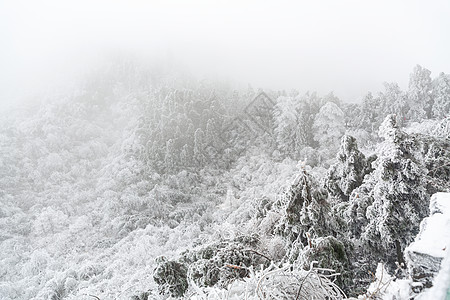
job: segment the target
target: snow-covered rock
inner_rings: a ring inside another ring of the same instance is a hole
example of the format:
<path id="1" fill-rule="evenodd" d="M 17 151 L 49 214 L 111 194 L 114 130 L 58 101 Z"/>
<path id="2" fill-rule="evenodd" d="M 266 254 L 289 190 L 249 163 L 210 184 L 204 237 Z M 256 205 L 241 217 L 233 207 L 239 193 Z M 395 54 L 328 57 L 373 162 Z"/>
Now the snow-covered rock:
<path id="1" fill-rule="evenodd" d="M 405 251 L 405 258 L 413 280 L 419 282 L 423 283 L 424 287 L 428 288 L 432 286 L 433 278 L 435 274 L 439 272 L 443 258 L 448 255 L 450 244 L 450 193 L 435 193 L 430 200 L 430 217 L 425 218 L 420 225 L 420 231 L 414 242 L 409 245 Z"/>
<path id="2" fill-rule="evenodd" d="M 445 300 L 450 299 L 450 251 L 446 251 L 446 257 L 442 261 L 441 265 L 441 269 L 433 281 L 433 287 L 427 290 L 420 294 L 417 300 L 436 299 L 436 300 L 445 299 Z"/>

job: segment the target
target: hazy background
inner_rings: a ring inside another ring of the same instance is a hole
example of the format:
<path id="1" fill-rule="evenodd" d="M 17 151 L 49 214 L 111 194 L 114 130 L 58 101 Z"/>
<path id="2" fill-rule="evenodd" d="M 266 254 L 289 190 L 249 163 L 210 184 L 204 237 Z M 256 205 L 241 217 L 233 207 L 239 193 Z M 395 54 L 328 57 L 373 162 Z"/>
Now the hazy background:
<path id="1" fill-rule="evenodd" d="M 395 81 L 406 89 L 408 75 L 416 63 L 433 71 L 433 76 L 442 71 L 450 74 L 450 1 L 396 1 L 388 0 L 366 1 L 333 0 L 321 1 L 128 1 L 8 1 L 0 0 L 0 106 L 9 105 L 32 93 L 45 91 L 61 85 L 70 84 L 87 70 L 97 67 L 112 57 L 124 54 L 183 66 L 199 77 L 211 77 L 265 88 L 280 89 L 316 90 L 321 93 L 332 91 L 344 101 L 357 101 L 369 90 L 376 92 L 381 89 L 383 81 Z"/>

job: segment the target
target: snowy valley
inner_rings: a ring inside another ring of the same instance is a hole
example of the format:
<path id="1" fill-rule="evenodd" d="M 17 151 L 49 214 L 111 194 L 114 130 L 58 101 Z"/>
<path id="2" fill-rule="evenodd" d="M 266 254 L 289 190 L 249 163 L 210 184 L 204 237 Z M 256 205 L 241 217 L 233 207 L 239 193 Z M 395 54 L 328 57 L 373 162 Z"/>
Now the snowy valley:
<path id="1" fill-rule="evenodd" d="M 384 84 L 384 91 L 376 95 L 368 93 L 361 104 L 349 104 L 330 94 L 305 93 L 237 88 L 220 82 L 196 80 L 171 74 L 155 74 L 133 62 L 121 61 L 79 83 L 76 88 L 49 95 L 38 95 L 39 101 L 2 113 L 0 119 L 0 299 L 134 299 L 347 299 L 448 299 L 450 292 L 450 76 L 443 73 L 433 78 L 427 69 L 417 65 L 410 76 L 408 89 L 404 92 L 396 83 Z"/>

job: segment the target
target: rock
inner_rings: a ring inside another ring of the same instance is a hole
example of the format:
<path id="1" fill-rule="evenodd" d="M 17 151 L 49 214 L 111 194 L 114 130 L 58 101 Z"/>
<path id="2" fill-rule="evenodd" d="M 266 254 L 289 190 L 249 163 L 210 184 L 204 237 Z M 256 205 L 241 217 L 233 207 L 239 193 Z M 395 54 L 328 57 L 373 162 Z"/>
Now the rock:
<path id="1" fill-rule="evenodd" d="M 442 260 L 450 246 L 450 232 L 446 229 L 450 228 L 450 193 L 435 193 L 430 200 L 430 216 L 421 221 L 420 227 L 420 231 L 414 242 L 409 245 L 405 250 L 405 258 L 411 278 L 416 282 L 422 283 L 425 288 L 431 287 L 434 276 L 440 269 Z"/>

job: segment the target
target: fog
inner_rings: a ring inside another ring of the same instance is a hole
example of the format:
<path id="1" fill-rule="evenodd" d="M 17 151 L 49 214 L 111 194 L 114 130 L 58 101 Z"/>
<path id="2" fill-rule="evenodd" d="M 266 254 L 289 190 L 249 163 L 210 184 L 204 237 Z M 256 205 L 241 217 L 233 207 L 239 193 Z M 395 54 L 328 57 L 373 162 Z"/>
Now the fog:
<path id="1" fill-rule="evenodd" d="M 138 300 L 197 299 L 220 300 L 318 299 L 445 299 L 450 275 L 450 231 L 442 230 L 450 221 L 450 1 L 342 0 L 299 1 L 107 0 L 0 0 L 0 300 Z"/>
<path id="2" fill-rule="evenodd" d="M 301 93 L 311 89 L 323 94 L 333 90 L 337 96 L 347 101 L 359 101 L 368 90 L 375 92 L 381 89 L 383 81 L 396 81 L 404 89 L 407 85 L 407 78 L 414 65 L 419 64 L 431 70 L 434 77 L 440 72 L 450 72 L 450 39 L 448 32 L 450 25 L 450 3 L 446 1 L 261 1 L 135 1 L 1 1 L 0 6 L 0 105 L 9 105 L 24 97 L 59 86 L 70 85 L 85 72 L 95 68 L 117 55 L 132 55 L 148 61 L 157 60 L 182 66 L 199 78 L 213 78 L 270 89 L 298 89 Z"/>

